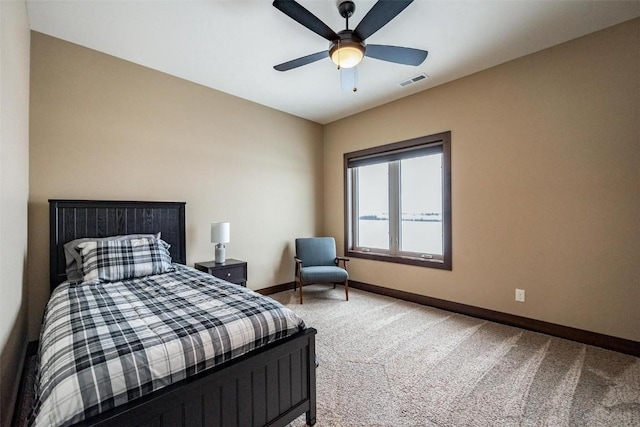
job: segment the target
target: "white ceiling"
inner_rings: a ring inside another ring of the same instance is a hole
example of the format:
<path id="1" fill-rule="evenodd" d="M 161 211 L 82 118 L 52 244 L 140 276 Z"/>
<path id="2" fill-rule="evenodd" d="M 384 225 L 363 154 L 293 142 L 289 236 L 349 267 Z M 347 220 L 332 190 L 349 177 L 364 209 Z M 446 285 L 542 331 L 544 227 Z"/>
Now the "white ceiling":
<path id="1" fill-rule="evenodd" d="M 62 39 L 304 118 L 323 124 L 339 119 L 616 24 L 640 16 L 640 1 L 528 1 L 469 1 L 417 0 L 387 25 L 367 39 L 368 43 L 411 47 L 430 51 L 426 61 L 418 67 L 394 64 L 366 57 L 358 67 L 358 92 L 342 91 L 339 73 L 329 58 L 286 72 L 274 71 L 274 65 L 328 48 L 329 42 L 294 21 L 273 7 L 270 0 L 169 0 L 165 1 L 27 0 L 31 29 Z M 302 5 L 336 31 L 344 29 L 344 20 L 338 14 L 336 0 L 298 0 Z M 350 20 L 350 28 L 354 28 L 376 1 L 356 0 L 356 12 Z M 431 77 L 402 89 L 397 83 L 424 72 Z"/>

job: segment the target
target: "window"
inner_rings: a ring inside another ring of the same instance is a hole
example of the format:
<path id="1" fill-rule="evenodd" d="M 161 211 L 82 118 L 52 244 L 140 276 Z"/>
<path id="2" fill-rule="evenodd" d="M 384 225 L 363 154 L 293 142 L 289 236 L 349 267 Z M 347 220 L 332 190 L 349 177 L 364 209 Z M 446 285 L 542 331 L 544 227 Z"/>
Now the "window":
<path id="1" fill-rule="evenodd" d="M 437 134 L 344 154 L 345 183 L 345 253 L 349 256 L 452 270 L 451 231 L 451 163 L 450 132 Z"/>

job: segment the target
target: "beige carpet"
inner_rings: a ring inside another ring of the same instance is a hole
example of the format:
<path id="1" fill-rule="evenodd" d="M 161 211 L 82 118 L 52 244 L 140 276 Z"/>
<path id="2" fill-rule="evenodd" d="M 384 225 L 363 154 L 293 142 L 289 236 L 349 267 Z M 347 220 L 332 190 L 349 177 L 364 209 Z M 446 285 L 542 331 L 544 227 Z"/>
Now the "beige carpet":
<path id="1" fill-rule="evenodd" d="M 317 329 L 316 350 L 320 364 L 317 373 L 317 426 L 640 426 L 640 358 L 599 348 L 356 290 L 350 291 L 350 302 L 344 301 L 343 287 L 334 290 L 326 285 L 305 286 L 305 304 L 301 306 L 292 290 L 271 295 L 301 315 L 307 324 Z M 304 425 L 304 417 L 300 417 L 291 426 Z"/>

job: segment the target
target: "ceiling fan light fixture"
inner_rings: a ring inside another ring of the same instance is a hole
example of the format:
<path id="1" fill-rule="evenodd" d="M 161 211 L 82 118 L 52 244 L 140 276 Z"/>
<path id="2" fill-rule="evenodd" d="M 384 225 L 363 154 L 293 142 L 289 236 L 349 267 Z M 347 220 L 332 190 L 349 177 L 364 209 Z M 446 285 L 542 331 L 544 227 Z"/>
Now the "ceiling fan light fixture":
<path id="1" fill-rule="evenodd" d="M 321 20 L 306 9 L 295 0 L 273 0 L 273 6 L 303 26 L 330 42 L 329 49 L 305 56 L 274 66 L 276 71 L 286 71 L 318 61 L 329 56 L 339 69 L 351 69 L 360 63 L 364 56 L 383 61 L 407 65 L 418 66 L 426 59 L 428 52 L 423 50 L 389 45 L 366 44 L 367 39 L 387 24 L 410 5 L 414 0 L 378 0 L 357 25 L 355 29 L 349 29 L 349 20 L 355 12 L 355 3 L 350 0 L 337 0 L 339 13 L 345 20 L 345 29 L 336 33 Z"/>
<path id="2" fill-rule="evenodd" d="M 364 56 L 365 52 L 365 47 L 362 43 L 352 40 L 342 40 L 335 43 L 331 46 L 329 53 L 332 60 L 339 68 L 351 68 L 360 63 Z"/>

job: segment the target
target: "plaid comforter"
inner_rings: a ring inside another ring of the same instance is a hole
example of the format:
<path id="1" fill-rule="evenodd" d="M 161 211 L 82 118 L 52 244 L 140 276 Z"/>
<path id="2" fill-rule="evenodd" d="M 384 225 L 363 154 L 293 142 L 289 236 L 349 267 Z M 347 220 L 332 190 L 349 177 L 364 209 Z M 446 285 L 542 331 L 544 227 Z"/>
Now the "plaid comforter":
<path id="1" fill-rule="evenodd" d="M 256 348 L 304 329 L 304 322 L 285 307 L 248 289 L 233 285 L 187 267 L 177 265 L 174 272 L 110 283 L 72 285 L 67 283 L 56 288 L 46 308 L 39 352 L 39 367 L 36 380 L 36 400 L 30 422 L 37 426 L 70 425 L 127 402 L 248 352 Z"/>

